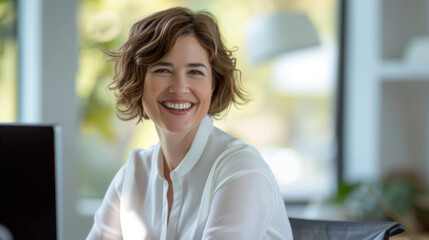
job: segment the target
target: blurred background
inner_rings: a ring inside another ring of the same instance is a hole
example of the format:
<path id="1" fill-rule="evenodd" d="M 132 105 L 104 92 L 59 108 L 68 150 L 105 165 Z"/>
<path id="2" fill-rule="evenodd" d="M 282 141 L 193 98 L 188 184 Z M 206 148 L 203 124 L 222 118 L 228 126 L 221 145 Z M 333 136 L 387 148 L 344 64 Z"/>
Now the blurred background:
<path id="1" fill-rule="evenodd" d="M 92 224 L 92 218 L 114 174 L 125 161 L 131 148 L 146 148 L 158 141 L 153 124 L 149 121 L 137 125 L 133 122 L 122 122 L 115 115 L 114 94 L 106 89 L 113 77 L 112 66 L 100 48 L 115 50 L 126 41 L 130 27 L 133 23 L 154 12 L 175 6 L 184 6 L 196 10 L 207 10 L 216 16 L 227 47 L 234 49 L 244 85 L 251 93 L 252 101 L 244 107 L 232 108 L 223 119 L 214 121 L 216 126 L 256 147 L 272 168 L 281 189 L 290 216 L 306 218 L 380 220 L 396 220 L 421 232 L 428 229 L 429 143 L 429 71 L 426 66 L 429 62 L 429 0 L 402 1 L 398 0 L 186 0 L 181 1 L 163 0 L 92 0 L 70 1 L 40 0 L 0 0 L 0 122 L 45 123 L 58 123 L 62 126 L 63 172 L 65 239 L 84 239 Z"/>

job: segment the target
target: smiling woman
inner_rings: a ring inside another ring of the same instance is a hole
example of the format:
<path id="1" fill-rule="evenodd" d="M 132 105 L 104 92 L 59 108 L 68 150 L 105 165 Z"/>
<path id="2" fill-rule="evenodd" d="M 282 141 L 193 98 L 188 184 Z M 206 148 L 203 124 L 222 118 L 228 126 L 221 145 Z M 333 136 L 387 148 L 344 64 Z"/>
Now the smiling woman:
<path id="1" fill-rule="evenodd" d="M 245 103 L 247 94 L 241 88 L 239 76 L 231 52 L 223 45 L 217 25 L 209 12 L 194 12 L 181 6 L 155 13 L 135 23 L 126 42 L 118 51 L 109 53 L 115 63 L 115 74 L 111 89 L 116 91 L 118 110 L 124 120 L 138 119 L 150 119 L 154 123 L 159 139 L 158 143 L 149 148 L 132 150 L 127 161 L 115 176 L 107 191 L 101 206 L 95 215 L 95 221 L 87 239 L 292 239 L 292 234 L 284 203 L 277 183 L 269 167 L 255 148 L 213 126 L 212 117 L 220 114 L 232 104 Z"/>

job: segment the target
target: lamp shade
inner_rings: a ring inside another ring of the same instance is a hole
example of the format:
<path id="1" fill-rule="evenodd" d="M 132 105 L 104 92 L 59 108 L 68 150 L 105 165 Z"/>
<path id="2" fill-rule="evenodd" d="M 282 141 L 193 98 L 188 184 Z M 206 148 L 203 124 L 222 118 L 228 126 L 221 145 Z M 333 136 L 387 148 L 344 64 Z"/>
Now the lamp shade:
<path id="1" fill-rule="evenodd" d="M 308 16 L 304 12 L 288 11 L 282 11 L 267 15 L 262 15 L 251 19 L 248 26 L 246 39 L 247 43 L 247 53 L 249 58 L 252 63 L 259 63 L 273 58 L 285 52 L 298 49 L 319 45 L 320 43 L 318 35 L 314 26 Z"/>

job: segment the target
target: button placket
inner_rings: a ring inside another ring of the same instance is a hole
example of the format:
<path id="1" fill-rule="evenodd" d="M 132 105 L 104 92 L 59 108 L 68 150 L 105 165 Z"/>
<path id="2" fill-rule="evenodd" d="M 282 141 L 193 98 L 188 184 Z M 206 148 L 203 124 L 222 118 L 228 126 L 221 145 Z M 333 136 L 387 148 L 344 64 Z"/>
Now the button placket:
<path id="1" fill-rule="evenodd" d="M 162 218 L 162 230 L 163 234 L 162 235 L 166 237 L 164 239 L 166 238 L 167 234 L 168 210 L 168 203 L 167 194 L 169 186 L 167 180 L 163 180 L 163 199 Z"/>
<path id="2" fill-rule="evenodd" d="M 178 176 L 176 172 L 172 172 L 170 176 L 172 180 L 173 186 L 173 201 L 172 208 L 170 212 L 170 219 L 169 223 L 167 227 L 167 239 L 174 239 L 176 231 L 178 219 L 180 214 L 180 208 L 182 201 L 182 177 Z"/>

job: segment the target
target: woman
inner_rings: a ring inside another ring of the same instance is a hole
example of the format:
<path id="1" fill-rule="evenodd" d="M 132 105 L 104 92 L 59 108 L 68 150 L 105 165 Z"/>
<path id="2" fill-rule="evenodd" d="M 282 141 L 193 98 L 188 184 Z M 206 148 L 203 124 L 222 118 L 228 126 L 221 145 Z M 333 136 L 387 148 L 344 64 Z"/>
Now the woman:
<path id="1" fill-rule="evenodd" d="M 178 7 L 156 13 L 136 23 L 131 29 L 128 41 L 116 52 L 109 53 L 115 63 L 115 76 L 111 88 L 117 91 L 117 107 L 122 119 L 129 120 L 151 119 L 155 124 L 160 142 L 148 149 L 133 149 L 128 160 L 115 176 L 107 191 L 100 209 L 96 212 L 94 224 L 87 239 L 293 239 L 284 204 L 271 171 L 257 151 L 252 147 L 212 126 L 212 116 L 217 116 L 231 105 L 245 102 L 245 94 L 240 86 L 238 71 L 235 67 L 235 59 L 222 43 L 217 25 L 210 14 L 206 12 L 195 13 L 187 9 Z"/>

